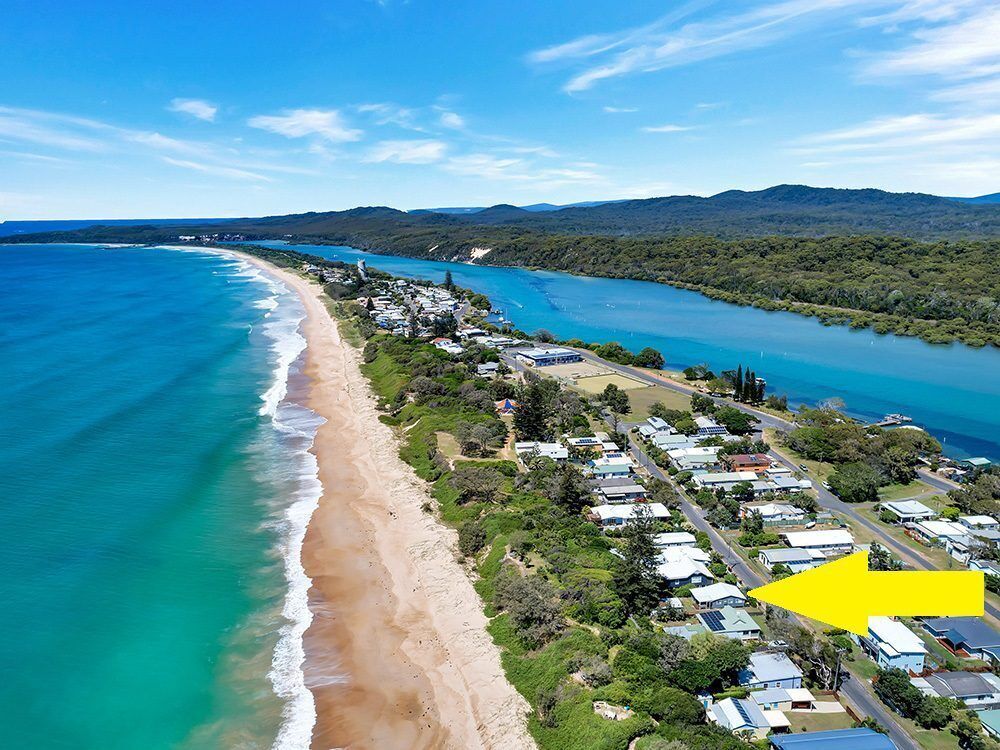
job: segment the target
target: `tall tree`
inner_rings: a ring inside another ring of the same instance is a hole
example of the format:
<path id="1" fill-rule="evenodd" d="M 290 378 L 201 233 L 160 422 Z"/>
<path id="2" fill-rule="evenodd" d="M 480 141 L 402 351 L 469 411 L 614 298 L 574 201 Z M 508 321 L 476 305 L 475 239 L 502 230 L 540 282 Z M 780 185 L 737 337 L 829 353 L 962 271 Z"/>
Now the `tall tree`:
<path id="1" fill-rule="evenodd" d="M 444 281 L 444 287 L 450 291 L 453 290 L 454 286 L 451 270 L 446 270 Z"/>
<path id="2" fill-rule="evenodd" d="M 659 554 L 654 542 L 655 522 L 647 506 L 640 504 L 637 508 L 636 516 L 626 528 L 623 537 L 624 542 L 620 549 L 622 556 L 618 563 L 614 579 L 615 588 L 629 615 L 647 616 L 659 600 L 661 580 L 657 571 Z"/>
<path id="3" fill-rule="evenodd" d="M 744 401 L 744 381 L 742 365 L 740 364 L 738 367 L 734 381 L 734 399 L 737 401 Z"/>
<path id="4" fill-rule="evenodd" d="M 539 381 L 535 380 L 526 384 L 523 389 L 514 412 L 513 421 L 514 429 L 518 438 L 525 441 L 542 440 L 548 438 L 548 425 L 549 401 L 545 390 Z"/>

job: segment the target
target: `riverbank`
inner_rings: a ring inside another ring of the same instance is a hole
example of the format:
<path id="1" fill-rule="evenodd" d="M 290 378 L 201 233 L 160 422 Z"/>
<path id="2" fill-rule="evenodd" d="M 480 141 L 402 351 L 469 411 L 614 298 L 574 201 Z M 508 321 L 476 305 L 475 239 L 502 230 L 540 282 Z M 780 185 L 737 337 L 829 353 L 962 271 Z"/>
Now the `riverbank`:
<path id="1" fill-rule="evenodd" d="M 277 277 L 298 293 L 308 313 L 302 328 L 308 343 L 305 373 L 311 380 L 308 406 L 327 421 L 317 430 L 313 449 L 324 491 L 305 537 L 301 561 L 312 583 L 308 602 L 314 619 L 305 636 L 305 678 L 315 700 L 317 719 L 312 742 L 313 748 L 533 748 L 525 723 L 526 704 L 504 677 L 498 653 L 487 632 L 481 601 L 454 555 L 455 534 L 421 509 L 429 500 L 425 485 L 399 457 L 396 439 L 389 427 L 380 422 L 370 388 L 360 372 L 358 352 L 344 339 L 322 300 L 320 288 L 294 274 L 241 254 L 243 258 Z"/>

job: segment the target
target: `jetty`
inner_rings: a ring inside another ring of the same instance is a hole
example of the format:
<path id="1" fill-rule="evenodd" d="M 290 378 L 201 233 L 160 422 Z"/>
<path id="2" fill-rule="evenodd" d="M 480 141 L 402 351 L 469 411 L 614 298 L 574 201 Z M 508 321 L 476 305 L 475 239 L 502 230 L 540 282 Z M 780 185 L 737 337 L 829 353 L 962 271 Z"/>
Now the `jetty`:
<path id="1" fill-rule="evenodd" d="M 880 421 L 865 426 L 868 427 L 888 427 L 900 425 L 912 422 L 912 418 L 902 414 L 894 413 L 885 415 Z"/>

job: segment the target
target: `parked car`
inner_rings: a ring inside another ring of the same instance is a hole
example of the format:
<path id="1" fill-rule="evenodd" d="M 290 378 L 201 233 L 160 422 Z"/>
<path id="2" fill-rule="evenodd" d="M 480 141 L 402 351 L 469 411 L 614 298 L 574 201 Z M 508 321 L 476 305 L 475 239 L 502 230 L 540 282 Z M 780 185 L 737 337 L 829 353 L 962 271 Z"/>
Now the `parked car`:
<path id="1" fill-rule="evenodd" d="M 798 467 L 801 471 L 805 472 L 809 471 L 808 467 L 804 464 L 800 464 Z"/>

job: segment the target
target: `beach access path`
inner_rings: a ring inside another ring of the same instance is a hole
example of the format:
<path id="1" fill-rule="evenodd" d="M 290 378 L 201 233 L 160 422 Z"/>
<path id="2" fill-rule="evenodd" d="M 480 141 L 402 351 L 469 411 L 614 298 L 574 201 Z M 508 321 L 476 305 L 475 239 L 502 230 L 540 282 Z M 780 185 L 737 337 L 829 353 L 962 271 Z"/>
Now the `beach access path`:
<path id="1" fill-rule="evenodd" d="M 327 421 L 318 430 L 313 447 L 324 491 L 307 530 L 301 561 L 312 582 L 309 598 L 313 621 L 305 636 L 305 677 L 318 709 L 312 748 L 377 748 L 381 750 L 434 748 L 529 750 L 535 746 L 525 723 L 529 705 L 505 678 L 498 650 L 486 630 L 489 619 L 467 573 L 455 558 L 456 535 L 421 507 L 430 501 L 426 485 L 399 456 L 397 438 L 381 421 L 368 382 L 360 371 L 360 353 L 342 337 L 318 285 L 241 253 L 241 257 L 277 277 L 298 293 L 308 314 L 301 327 L 308 342 L 305 373 L 311 380 L 309 406 Z"/>

